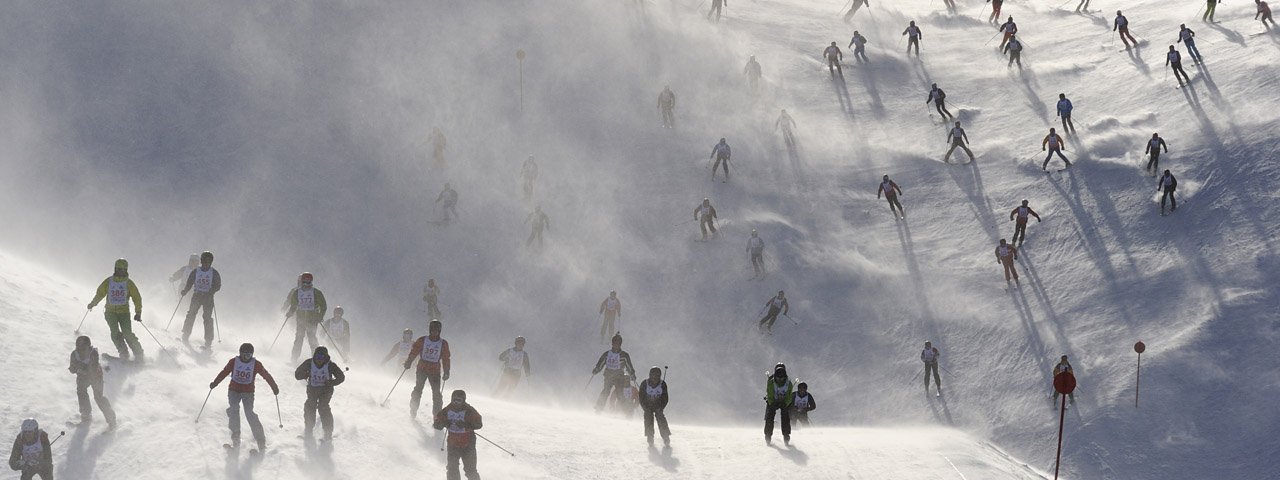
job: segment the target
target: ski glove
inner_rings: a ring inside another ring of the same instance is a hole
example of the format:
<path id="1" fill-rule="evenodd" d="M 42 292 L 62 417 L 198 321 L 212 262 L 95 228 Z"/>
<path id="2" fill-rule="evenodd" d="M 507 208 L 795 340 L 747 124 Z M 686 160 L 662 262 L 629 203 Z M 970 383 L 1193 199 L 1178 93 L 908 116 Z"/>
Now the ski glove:
<path id="1" fill-rule="evenodd" d="M 404 363 L 404 369 L 407 370 L 411 367 L 412 361 L 413 360 L 409 360 Z"/>
<path id="2" fill-rule="evenodd" d="M 209 385 L 210 390 L 216 388 L 218 382 L 214 381 L 216 382 L 211 382 Z"/>
<path id="3" fill-rule="evenodd" d="M 93 303 L 91 303 L 87 305 L 87 309 L 90 310 L 92 310 L 95 306 L 95 304 Z"/>
<path id="4" fill-rule="evenodd" d="M 135 313 L 134 320 L 138 322 L 142 322 L 141 315 L 141 314 L 142 313 L 139 312 Z"/>
<path id="5" fill-rule="evenodd" d="M 279 396 L 279 388 L 274 386 L 272 387 L 273 395 Z"/>
<path id="6" fill-rule="evenodd" d="M 442 376 L 442 381 L 446 381 L 449 380 L 450 376 L 449 372 L 444 372 Z"/>

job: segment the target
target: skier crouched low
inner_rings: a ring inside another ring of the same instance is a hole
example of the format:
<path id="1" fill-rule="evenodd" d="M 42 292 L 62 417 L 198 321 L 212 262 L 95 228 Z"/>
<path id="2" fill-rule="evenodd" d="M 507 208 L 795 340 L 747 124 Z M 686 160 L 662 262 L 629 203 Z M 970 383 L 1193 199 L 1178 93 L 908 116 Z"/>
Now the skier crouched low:
<path id="1" fill-rule="evenodd" d="M 471 405 L 467 404 L 465 391 L 461 389 L 452 391 L 451 403 L 434 415 L 433 429 L 447 429 L 447 462 L 446 479 L 451 480 L 459 480 L 461 476 L 459 470 L 460 461 L 467 480 L 479 480 L 480 476 L 477 469 L 476 440 L 475 430 L 481 429 L 483 425 L 481 416 Z"/>

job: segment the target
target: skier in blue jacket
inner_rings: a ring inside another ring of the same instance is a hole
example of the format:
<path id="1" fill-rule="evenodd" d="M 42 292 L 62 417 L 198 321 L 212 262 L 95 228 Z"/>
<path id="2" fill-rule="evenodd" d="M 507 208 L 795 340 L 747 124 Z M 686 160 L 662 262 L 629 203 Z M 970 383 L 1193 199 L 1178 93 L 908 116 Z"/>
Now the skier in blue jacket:
<path id="1" fill-rule="evenodd" d="M 1064 93 L 1060 93 L 1056 107 L 1058 116 L 1061 117 L 1064 133 L 1075 133 L 1076 131 L 1071 116 L 1073 106 L 1070 100 L 1066 98 Z"/>

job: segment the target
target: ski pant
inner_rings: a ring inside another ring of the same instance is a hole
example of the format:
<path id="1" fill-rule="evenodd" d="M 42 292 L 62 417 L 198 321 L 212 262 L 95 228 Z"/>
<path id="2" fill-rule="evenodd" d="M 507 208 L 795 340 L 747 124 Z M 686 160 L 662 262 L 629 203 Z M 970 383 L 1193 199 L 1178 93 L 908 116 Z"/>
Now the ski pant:
<path id="1" fill-rule="evenodd" d="M 40 467 L 22 468 L 20 471 L 20 480 L 31 480 L 38 476 L 39 476 L 41 480 L 53 480 L 54 478 L 51 465 L 46 467 Z"/>
<path id="2" fill-rule="evenodd" d="M 1149 160 L 1145 168 L 1154 172 L 1158 171 L 1159 165 L 1159 158 L 1160 154 L 1159 151 L 1153 150 L 1150 154 Z"/>
<path id="3" fill-rule="evenodd" d="M 855 48 L 853 53 L 855 58 L 859 61 L 869 61 L 869 60 L 865 52 L 865 45 L 857 45 Z"/>
<path id="4" fill-rule="evenodd" d="M 716 229 L 714 223 L 714 218 L 709 215 L 705 215 L 701 217 L 699 225 L 702 233 L 703 240 L 708 235 L 708 229 L 712 235 L 716 234 Z"/>
<path id="5" fill-rule="evenodd" d="M 713 179 L 717 170 L 722 164 L 725 174 L 726 181 L 729 177 L 729 157 L 717 157 L 713 163 L 712 172 Z"/>
<path id="6" fill-rule="evenodd" d="M 755 275 L 759 275 L 766 271 L 764 263 L 762 256 L 762 251 L 754 251 L 750 253 L 750 258 Z"/>
<path id="7" fill-rule="evenodd" d="M 497 386 L 494 392 L 494 396 L 500 397 L 515 390 L 522 376 L 522 371 L 518 369 L 514 369 L 504 368 Z"/>
<path id="8" fill-rule="evenodd" d="M 1060 147 L 1050 147 L 1047 154 L 1042 166 L 1042 170 L 1046 168 L 1048 163 L 1052 157 L 1055 153 L 1065 162 L 1067 166 L 1070 166 L 1070 162 L 1062 153 Z"/>
<path id="9" fill-rule="evenodd" d="M 1191 55 L 1196 62 L 1201 62 L 1202 60 L 1200 53 L 1193 40 L 1184 40 L 1183 42 L 1185 45 L 1189 55 Z"/>
<path id="10" fill-rule="evenodd" d="M 808 417 L 808 412 L 799 410 L 792 407 L 791 418 L 791 424 L 793 428 L 798 424 L 807 426 L 811 424 L 810 423 Z"/>
<path id="11" fill-rule="evenodd" d="M 782 127 L 782 131 L 784 142 L 788 145 L 794 145 L 795 141 L 793 133 L 791 129 L 787 127 Z"/>
<path id="12" fill-rule="evenodd" d="M 198 311 L 203 307 L 203 325 L 205 344 L 206 347 L 210 346 L 214 337 L 214 323 L 213 319 L 214 299 L 212 294 L 208 293 L 198 293 L 193 293 L 190 303 L 189 309 L 186 315 L 182 332 L 184 342 L 188 339 L 193 331 L 194 321 Z"/>
<path id="13" fill-rule="evenodd" d="M 599 411 L 604 408 L 605 403 L 611 395 L 621 398 L 623 389 L 626 387 L 627 381 L 620 369 L 617 373 L 612 374 L 607 371 L 602 378 L 604 384 L 596 403 L 595 410 Z"/>
<path id="14" fill-rule="evenodd" d="M 940 388 L 939 368 L 936 360 L 934 361 L 928 361 L 924 362 L 924 385 L 927 389 L 929 385 L 929 375 L 932 370 L 935 385 Z"/>
<path id="15" fill-rule="evenodd" d="M 606 341 L 614 335 L 618 331 L 615 327 L 615 320 L 617 316 L 616 312 L 610 311 L 606 311 L 603 315 L 602 324 L 600 332 L 601 340 Z"/>
<path id="16" fill-rule="evenodd" d="M 846 22 L 850 20 L 864 3 L 866 3 L 861 0 L 854 0 L 850 10 L 844 15 L 844 19 Z"/>
<path id="17" fill-rule="evenodd" d="M 643 408 L 643 416 L 645 436 L 651 441 L 654 435 L 654 424 L 656 420 L 659 435 L 665 440 L 670 437 L 670 432 L 667 420 L 663 409 L 657 409 Z"/>
<path id="18" fill-rule="evenodd" d="M 1131 35 L 1127 26 L 1118 27 L 1118 35 L 1124 44 L 1128 47 L 1131 40 L 1133 45 L 1137 45 L 1138 41 Z"/>
<path id="19" fill-rule="evenodd" d="M 456 209 L 456 204 L 452 203 L 445 203 L 442 209 L 443 217 L 443 222 L 447 222 L 451 220 L 451 218 L 457 218 L 459 217 L 458 213 Z"/>
<path id="20" fill-rule="evenodd" d="M 447 456 L 446 480 L 461 480 L 463 472 L 467 480 L 480 480 L 480 476 L 477 469 L 477 458 L 475 441 L 473 439 L 468 446 L 462 446 L 448 445 Z M 463 464 L 460 472 L 459 463 Z"/>
<path id="21" fill-rule="evenodd" d="M 1010 279 L 1014 280 L 1018 280 L 1018 274 L 1016 270 L 1014 259 L 1010 258 L 1006 259 L 1001 259 L 1001 263 L 1004 269 L 1004 274 L 1007 283 Z"/>
<path id="22" fill-rule="evenodd" d="M 111 338 L 113 343 L 117 349 L 120 358 L 127 360 L 130 356 L 130 349 L 138 359 L 142 359 L 144 353 L 136 335 L 132 331 L 130 316 L 128 311 L 118 312 L 106 311 L 105 318 L 111 333 Z"/>
<path id="23" fill-rule="evenodd" d="M 1010 242 L 1012 244 L 1019 243 L 1019 240 L 1025 241 L 1025 233 L 1027 221 L 1021 220 L 1015 223 L 1015 231 L 1012 238 Z"/>
<path id="24" fill-rule="evenodd" d="M 832 57 L 828 59 L 828 63 L 829 73 L 836 74 L 834 73 L 839 72 L 842 76 L 842 68 L 837 58 Z"/>
<path id="25" fill-rule="evenodd" d="M 416 417 L 425 384 L 429 381 L 431 387 L 432 401 L 432 414 L 433 416 L 442 409 L 442 382 L 440 373 L 431 372 L 424 368 L 418 368 L 416 374 L 416 384 L 411 394 L 410 403 L 410 408 L 411 416 Z"/>
<path id="26" fill-rule="evenodd" d="M 914 46 L 916 55 L 919 56 L 919 37 L 909 36 L 907 46 L 907 51 L 908 55 L 910 54 L 913 44 Z"/>
<path id="27" fill-rule="evenodd" d="M 1272 17 L 1272 15 L 1270 12 L 1262 13 L 1261 20 L 1264 26 L 1269 30 L 1271 28 L 1267 24 L 1268 21 L 1270 21 L 1271 25 L 1274 26 L 1275 22 Z"/>
<path id="28" fill-rule="evenodd" d="M 304 436 L 311 436 L 318 411 L 324 434 L 326 439 L 331 438 L 333 429 L 333 418 L 330 406 L 330 401 L 334 392 L 333 387 L 307 387 L 307 398 L 304 404 Z M 251 419 L 251 429 L 255 420 L 256 416 Z"/>
<path id="29" fill-rule="evenodd" d="M 534 188 L 534 178 L 524 178 L 522 183 L 524 195 L 526 199 L 531 198 Z M 671 126 L 673 127 L 673 123 Z"/>
<path id="30" fill-rule="evenodd" d="M 711 8 L 708 13 L 707 18 L 711 19 L 713 12 L 717 21 L 720 19 L 723 4 L 722 0 L 712 0 L 712 4 Z"/>
<path id="31" fill-rule="evenodd" d="M 1022 68 L 1022 64 L 1020 59 L 1021 51 L 1016 51 L 1012 50 L 1009 52 L 1010 58 L 1009 56 L 1009 61 L 1007 66 L 1012 66 L 1016 62 L 1020 68 Z"/>
<path id="32" fill-rule="evenodd" d="M 240 413 L 243 404 L 244 415 L 252 433 L 260 448 L 265 446 L 265 436 L 263 427 L 257 415 L 254 411 L 254 400 L 255 396 L 253 392 L 239 392 L 232 390 L 228 390 L 228 397 L 229 407 L 226 411 L 228 415 L 228 424 L 232 439 L 238 443 L 241 431 L 240 426 Z M 325 400 L 325 412 L 329 411 Z M 314 417 L 310 422 L 314 423 Z"/>
<path id="33" fill-rule="evenodd" d="M 1190 82 L 1189 75 L 1184 71 L 1180 62 L 1172 62 L 1171 65 L 1176 78 L 1179 79 L 1180 86 L 1185 78 L 1186 83 Z"/>
<path id="34" fill-rule="evenodd" d="M 1001 44 L 997 47 L 1000 49 L 1004 49 L 1005 45 L 1006 45 L 1013 34 L 1014 33 L 1008 32 L 1007 31 L 1003 33 Z"/>
<path id="35" fill-rule="evenodd" d="M 971 161 L 973 160 L 974 156 L 969 148 L 964 144 L 963 140 L 959 139 L 955 139 L 944 157 L 944 162 L 949 161 L 950 156 L 957 147 L 961 148 L 967 154 Z"/>
<path id="36" fill-rule="evenodd" d="M 759 322 L 758 328 L 765 328 L 771 331 L 772 327 L 776 320 L 781 310 L 776 307 L 769 307 L 768 312 Z"/>
<path id="37" fill-rule="evenodd" d="M 1078 11 L 1083 9 L 1087 11 L 1089 4 L 1089 0 L 1081 0 L 1076 9 Z"/>
<path id="38" fill-rule="evenodd" d="M 673 108 L 667 107 L 663 107 L 661 110 L 662 119 L 664 127 L 673 128 L 674 126 L 674 119 Z"/>
<path id="39" fill-rule="evenodd" d="M 946 109 L 945 104 L 945 100 L 937 99 L 934 101 L 936 109 L 940 115 L 950 118 L 953 118 L 953 115 Z"/>
<path id="40" fill-rule="evenodd" d="M 789 438 L 791 431 L 791 423 L 790 412 L 791 408 L 780 403 L 770 403 L 766 406 L 764 431 L 766 439 L 770 439 L 773 433 L 774 425 L 775 412 L 779 412 L 781 417 L 781 430 L 784 438 Z"/>
<path id="41" fill-rule="evenodd" d="M 90 403 L 89 388 L 93 389 L 93 399 L 101 411 L 108 424 L 115 424 L 115 413 L 109 401 L 103 393 L 104 387 L 102 375 L 87 373 L 77 374 L 76 383 L 79 410 L 82 422 L 92 421 L 92 409 Z"/>
<path id="42" fill-rule="evenodd" d="M 534 227 L 532 230 L 530 235 L 526 241 L 526 246 L 530 246 L 536 241 L 540 247 L 543 243 L 542 236 L 542 228 L 538 227 Z"/>
<path id="43" fill-rule="evenodd" d="M 1164 211 L 1165 200 L 1166 198 L 1171 201 L 1172 209 L 1176 210 L 1176 199 L 1174 195 L 1175 190 L 1171 188 L 1164 188 L 1161 197 L 1161 210 Z"/>
<path id="44" fill-rule="evenodd" d="M 999 18 L 1002 4 L 1004 2 L 1001 0 L 991 0 L 993 11 L 989 18 L 989 22 L 995 22 Z"/>
<path id="45" fill-rule="evenodd" d="M 895 207 L 896 207 L 898 213 L 905 217 L 905 214 L 903 208 L 895 195 L 891 194 L 886 194 L 886 199 L 891 209 L 891 212 L 893 212 Z"/>
<path id="46" fill-rule="evenodd" d="M 441 318 L 441 313 L 438 307 L 438 303 L 435 297 L 428 297 L 426 301 L 427 303 L 427 308 L 428 320 L 437 320 Z"/>
<path id="47" fill-rule="evenodd" d="M 1060 115 L 1064 132 L 1075 132 L 1076 130 L 1073 122 L 1071 118 L 1071 114 L 1068 112 Z"/>
<path id="48" fill-rule="evenodd" d="M 309 312 L 298 312 L 295 322 L 295 338 L 292 350 L 292 358 L 294 362 L 297 362 L 301 353 L 302 344 L 305 335 L 310 351 L 314 351 L 319 344 L 317 336 L 317 327 L 320 321 L 317 314 Z M 312 317 L 317 317 L 313 321 Z"/>
<path id="49" fill-rule="evenodd" d="M 1217 0 L 1207 0 L 1206 10 L 1204 15 L 1202 16 L 1202 20 L 1208 20 L 1212 22 L 1215 11 Z"/>

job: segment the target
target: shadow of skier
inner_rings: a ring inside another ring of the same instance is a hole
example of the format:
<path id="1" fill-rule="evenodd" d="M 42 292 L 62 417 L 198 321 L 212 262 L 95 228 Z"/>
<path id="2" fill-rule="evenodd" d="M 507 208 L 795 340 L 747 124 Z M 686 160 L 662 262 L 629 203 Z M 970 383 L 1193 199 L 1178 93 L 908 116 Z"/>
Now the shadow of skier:
<path id="1" fill-rule="evenodd" d="M 809 457 L 802 451 L 798 449 L 793 445 L 786 446 L 785 448 L 774 444 L 771 447 L 779 452 L 783 457 L 788 459 L 799 465 L 806 465 Z"/>
<path id="2" fill-rule="evenodd" d="M 656 465 L 661 467 L 667 471 L 673 473 L 678 473 L 678 468 L 681 462 L 671 454 L 672 450 L 670 446 L 665 446 L 659 451 L 656 447 L 651 445 L 649 448 L 649 460 Z"/>

